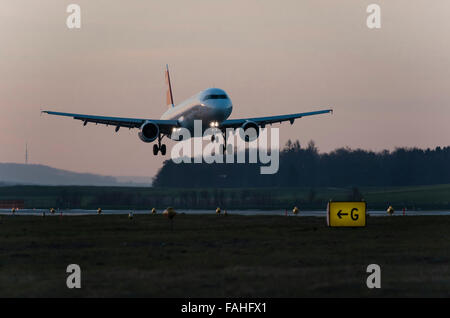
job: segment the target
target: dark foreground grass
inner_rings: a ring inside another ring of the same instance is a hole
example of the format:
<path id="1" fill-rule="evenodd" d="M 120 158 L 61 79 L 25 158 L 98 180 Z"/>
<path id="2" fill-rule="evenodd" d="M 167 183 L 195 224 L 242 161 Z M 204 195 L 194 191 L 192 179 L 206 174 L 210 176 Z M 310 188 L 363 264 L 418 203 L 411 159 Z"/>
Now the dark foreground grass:
<path id="1" fill-rule="evenodd" d="M 252 216 L 176 215 L 172 232 L 168 220 L 162 216 L 138 215 L 131 222 L 126 216 L 104 215 L 100 216 L 54 217 L 3 217 L 0 226 L 0 296 L 41 297 L 102 296 L 195 297 L 287 297 L 402 296 L 450 296 L 450 216 L 369 217 L 367 228 L 326 228 L 324 218 L 307 217 Z M 66 266 L 73 263 L 80 264 L 82 273 L 82 289 L 70 291 L 66 286 Z M 381 265 L 381 290 L 369 290 L 366 286 L 366 266 L 372 263 Z"/>

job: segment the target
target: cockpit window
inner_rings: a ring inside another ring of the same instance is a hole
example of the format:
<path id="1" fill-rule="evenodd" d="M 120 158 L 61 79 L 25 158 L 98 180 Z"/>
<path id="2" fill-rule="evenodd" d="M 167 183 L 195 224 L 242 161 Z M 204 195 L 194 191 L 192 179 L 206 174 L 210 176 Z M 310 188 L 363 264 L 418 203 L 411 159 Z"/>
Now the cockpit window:
<path id="1" fill-rule="evenodd" d="M 206 95 L 204 98 L 204 100 L 213 99 L 226 99 L 228 98 L 227 95 L 223 94 L 212 94 L 210 95 Z"/>

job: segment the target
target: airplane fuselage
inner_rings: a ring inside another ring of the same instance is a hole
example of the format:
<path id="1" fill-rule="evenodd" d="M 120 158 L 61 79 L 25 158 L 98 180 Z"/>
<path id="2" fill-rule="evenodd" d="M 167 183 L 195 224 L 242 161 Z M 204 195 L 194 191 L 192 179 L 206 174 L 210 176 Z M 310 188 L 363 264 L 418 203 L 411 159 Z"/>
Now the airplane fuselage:
<path id="1" fill-rule="evenodd" d="M 232 111 L 232 103 L 228 95 L 224 90 L 217 88 L 209 88 L 200 92 L 188 99 L 173 107 L 170 107 L 161 117 L 162 120 L 177 120 L 180 126 L 186 128 L 192 133 L 194 128 L 194 120 L 202 120 L 203 131 L 209 128 L 211 123 L 221 123 L 229 117 Z"/>

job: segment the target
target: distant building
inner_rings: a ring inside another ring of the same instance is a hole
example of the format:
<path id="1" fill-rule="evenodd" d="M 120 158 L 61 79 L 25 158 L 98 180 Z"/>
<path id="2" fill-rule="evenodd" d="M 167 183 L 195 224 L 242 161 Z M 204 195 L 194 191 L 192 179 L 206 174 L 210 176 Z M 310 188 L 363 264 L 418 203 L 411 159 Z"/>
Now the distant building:
<path id="1" fill-rule="evenodd" d="M 24 205 L 24 200 L 0 200 L 0 209 L 10 209 L 14 208 L 19 209 L 24 209 L 25 203 Z"/>

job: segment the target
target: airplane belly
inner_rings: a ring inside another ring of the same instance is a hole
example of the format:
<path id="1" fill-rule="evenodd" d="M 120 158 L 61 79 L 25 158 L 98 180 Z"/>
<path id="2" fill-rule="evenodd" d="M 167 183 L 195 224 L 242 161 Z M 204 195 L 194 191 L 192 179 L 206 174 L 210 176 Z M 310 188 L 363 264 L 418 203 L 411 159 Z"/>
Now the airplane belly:
<path id="1" fill-rule="evenodd" d="M 188 129 L 192 134 L 194 131 L 194 120 L 202 120 L 202 125 L 203 131 L 209 128 L 209 122 L 218 120 L 215 117 L 215 112 L 207 107 L 199 105 L 196 105 L 188 109 L 175 115 L 170 119 L 175 119 L 179 121 L 181 127 Z"/>

